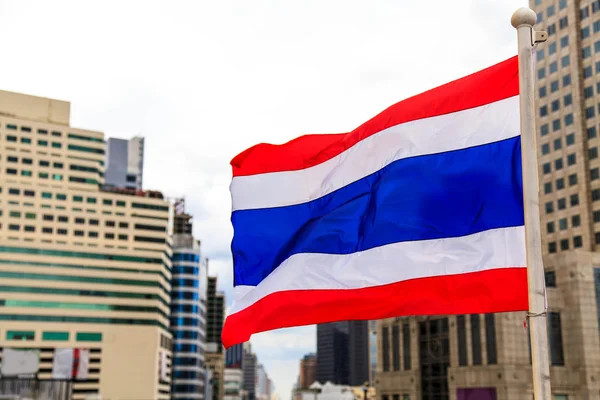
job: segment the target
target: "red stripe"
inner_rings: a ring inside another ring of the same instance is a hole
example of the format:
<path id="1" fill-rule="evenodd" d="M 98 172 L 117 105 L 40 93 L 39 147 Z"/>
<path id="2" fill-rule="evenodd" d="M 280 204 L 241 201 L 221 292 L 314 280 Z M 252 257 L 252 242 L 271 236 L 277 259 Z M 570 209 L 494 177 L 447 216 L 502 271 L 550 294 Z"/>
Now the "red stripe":
<path id="1" fill-rule="evenodd" d="M 79 365 L 80 359 L 80 350 L 77 348 L 74 349 L 74 354 L 72 370 L 72 377 L 75 378 L 77 377 L 77 373 Z"/>
<path id="2" fill-rule="evenodd" d="M 477 107 L 518 95 L 519 91 L 518 72 L 518 60 L 516 56 L 501 63 L 397 103 L 351 132 L 342 134 L 305 135 L 281 145 L 259 144 L 248 149 L 236 156 L 231 162 L 234 176 L 245 176 L 271 172 L 301 170 L 321 163 L 338 155 L 362 140 L 389 127 L 415 120 L 437 116 Z"/>
<path id="3" fill-rule="evenodd" d="M 329 322 L 349 320 L 371 320 L 401 316 L 485 313 L 520 311 L 528 310 L 527 268 L 505 268 L 472 273 L 415 279 L 382 286 L 360 289 L 338 290 L 312 290 L 276 292 L 260 300 L 251 306 L 237 313 L 227 316 L 222 333 L 222 342 L 226 348 L 249 340 L 252 334 L 275 329 Z"/>

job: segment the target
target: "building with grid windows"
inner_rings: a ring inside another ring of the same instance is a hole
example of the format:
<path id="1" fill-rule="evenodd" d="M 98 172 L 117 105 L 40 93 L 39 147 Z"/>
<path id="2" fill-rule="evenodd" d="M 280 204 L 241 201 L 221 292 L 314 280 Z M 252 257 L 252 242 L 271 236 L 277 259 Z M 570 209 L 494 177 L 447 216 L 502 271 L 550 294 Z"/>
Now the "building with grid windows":
<path id="1" fill-rule="evenodd" d="M 172 399 L 204 399 L 206 379 L 205 353 L 206 345 L 206 305 L 207 271 L 206 261 L 202 257 L 199 241 L 195 240 L 192 234 L 192 216 L 182 211 L 175 214 L 174 221 L 172 272 L 171 314 L 170 318 L 173 344 Z"/>
<path id="2" fill-rule="evenodd" d="M 169 329 L 171 262 L 172 253 L 169 235 L 171 208 L 159 192 L 140 192 L 124 189 L 107 190 L 103 187 L 105 147 L 103 133 L 70 127 L 70 106 L 67 102 L 0 91 L 0 362 L 3 379 L 19 379 L 18 358 L 28 357 L 32 370 L 26 374 L 26 379 L 43 380 L 60 379 L 71 382 L 72 399 L 83 399 L 98 394 L 106 399 L 170 399 L 171 334 Z"/>
<path id="3" fill-rule="evenodd" d="M 600 0 L 532 0 L 530 6 L 539 14 L 536 29 L 548 31 L 549 41 L 540 45 L 536 53 L 538 149 L 541 219 L 548 302 L 548 323 L 552 389 L 555 400 L 600 398 L 600 171 L 600 159 L 598 155 L 600 120 Z M 379 322 L 377 331 L 378 353 L 377 393 L 382 400 L 415 399 L 532 399 L 532 391 L 529 338 L 527 330 L 523 328 L 524 313 L 505 313 L 501 314 L 386 319 Z"/>

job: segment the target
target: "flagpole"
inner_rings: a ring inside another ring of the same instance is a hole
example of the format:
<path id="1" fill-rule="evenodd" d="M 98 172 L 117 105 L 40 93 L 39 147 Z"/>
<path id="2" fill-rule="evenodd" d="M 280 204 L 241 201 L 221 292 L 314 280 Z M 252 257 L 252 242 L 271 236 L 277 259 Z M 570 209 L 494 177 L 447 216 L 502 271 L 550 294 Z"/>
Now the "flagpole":
<path id="1" fill-rule="evenodd" d="M 546 32 L 535 32 L 533 28 L 537 19 L 536 13 L 528 8 L 520 8 L 512 15 L 511 24 L 517 29 L 518 37 L 518 45 L 520 97 L 520 117 L 524 207 L 529 297 L 529 307 L 528 320 L 530 328 L 534 396 L 534 400 L 551 400 L 548 348 L 546 303 L 544 270 L 542 256 L 539 199 L 538 165 L 537 152 L 534 101 L 534 76 L 533 51 L 536 43 L 545 41 L 547 37 Z"/>

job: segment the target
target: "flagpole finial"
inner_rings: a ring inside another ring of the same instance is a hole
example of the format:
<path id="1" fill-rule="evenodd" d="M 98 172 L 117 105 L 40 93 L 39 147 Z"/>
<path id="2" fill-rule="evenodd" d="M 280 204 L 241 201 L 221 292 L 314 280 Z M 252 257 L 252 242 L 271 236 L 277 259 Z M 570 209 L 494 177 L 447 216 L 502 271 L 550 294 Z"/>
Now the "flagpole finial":
<path id="1" fill-rule="evenodd" d="M 517 28 L 524 25 L 533 27 L 537 21 L 537 14 L 531 9 L 526 7 L 522 7 L 515 11 L 511 19 L 511 23 L 514 28 Z"/>

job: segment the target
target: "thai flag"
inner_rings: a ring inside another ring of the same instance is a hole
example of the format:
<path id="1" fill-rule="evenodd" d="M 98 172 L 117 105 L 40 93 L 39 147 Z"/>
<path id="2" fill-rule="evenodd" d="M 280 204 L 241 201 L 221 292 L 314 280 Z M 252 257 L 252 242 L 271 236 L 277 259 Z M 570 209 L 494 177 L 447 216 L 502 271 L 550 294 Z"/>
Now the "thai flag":
<path id="1" fill-rule="evenodd" d="M 253 333 L 286 327 L 345 320 L 374 319 L 399 316 L 482 313 L 528 310 L 528 304 L 520 136 L 518 58 L 514 57 L 484 70 L 397 103 L 353 131 L 345 134 L 303 136 L 282 145 L 258 144 L 233 158 L 232 203 L 234 278 L 234 304 L 226 320 L 221 339 L 226 347 L 248 340 Z"/>

